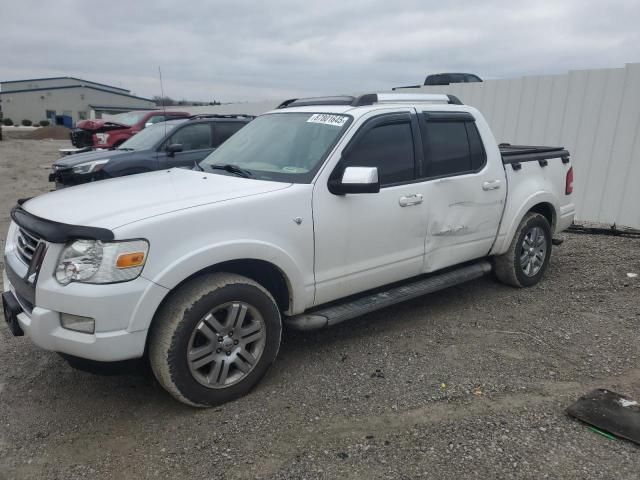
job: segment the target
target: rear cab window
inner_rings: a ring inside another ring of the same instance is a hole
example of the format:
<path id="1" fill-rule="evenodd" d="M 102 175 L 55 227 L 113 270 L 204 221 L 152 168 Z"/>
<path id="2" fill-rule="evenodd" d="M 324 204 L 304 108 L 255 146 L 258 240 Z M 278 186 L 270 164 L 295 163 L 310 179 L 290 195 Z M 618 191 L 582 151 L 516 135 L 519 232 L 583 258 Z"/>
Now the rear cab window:
<path id="1" fill-rule="evenodd" d="M 442 112 L 422 112 L 420 120 L 424 157 L 424 170 L 426 178 L 433 178 L 474 173 L 482 169 L 486 163 L 486 155 L 482 141 L 473 118 L 470 114 L 465 114 Z"/>

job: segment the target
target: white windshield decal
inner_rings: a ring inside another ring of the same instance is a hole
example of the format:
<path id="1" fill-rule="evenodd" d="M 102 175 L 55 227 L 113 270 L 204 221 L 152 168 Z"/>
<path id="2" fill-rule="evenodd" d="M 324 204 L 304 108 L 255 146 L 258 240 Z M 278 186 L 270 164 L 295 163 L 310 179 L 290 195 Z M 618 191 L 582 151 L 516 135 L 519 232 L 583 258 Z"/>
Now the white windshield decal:
<path id="1" fill-rule="evenodd" d="M 341 115 L 323 114 L 313 114 L 307 121 L 307 123 L 317 123 L 329 125 L 333 126 L 342 127 L 347 121 L 349 117 Z"/>

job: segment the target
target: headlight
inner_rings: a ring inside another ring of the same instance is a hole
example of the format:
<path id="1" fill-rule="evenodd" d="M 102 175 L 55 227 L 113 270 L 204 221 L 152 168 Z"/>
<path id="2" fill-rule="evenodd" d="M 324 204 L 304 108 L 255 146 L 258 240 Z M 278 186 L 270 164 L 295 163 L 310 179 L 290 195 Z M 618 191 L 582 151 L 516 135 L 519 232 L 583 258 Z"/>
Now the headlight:
<path id="1" fill-rule="evenodd" d="M 73 173 L 80 174 L 84 174 L 93 173 L 102 170 L 107 163 L 108 163 L 110 159 L 102 159 L 104 160 L 99 160 L 88 162 L 82 163 L 77 165 L 72 168 Z"/>
<path id="2" fill-rule="evenodd" d="M 100 284 L 122 282 L 132 280 L 139 276 L 145 264 L 149 246 L 147 240 L 135 240 L 104 242 L 92 240 L 76 240 L 66 246 L 61 254 L 55 275 L 58 282 L 63 285 L 73 282 Z"/>

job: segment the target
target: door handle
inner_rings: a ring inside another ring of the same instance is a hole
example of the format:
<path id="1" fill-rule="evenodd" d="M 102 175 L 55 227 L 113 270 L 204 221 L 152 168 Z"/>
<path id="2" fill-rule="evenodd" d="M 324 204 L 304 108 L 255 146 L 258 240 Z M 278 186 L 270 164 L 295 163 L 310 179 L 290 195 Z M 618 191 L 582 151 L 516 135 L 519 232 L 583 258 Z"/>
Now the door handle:
<path id="1" fill-rule="evenodd" d="M 498 179 L 496 179 L 494 180 L 487 181 L 482 184 L 482 189 L 485 191 L 495 190 L 500 188 L 502 182 Z"/>
<path id="2" fill-rule="evenodd" d="M 411 194 L 413 195 L 403 196 L 399 198 L 399 204 L 401 207 L 405 207 L 420 204 L 423 202 L 423 195 L 421 194 Z"/>

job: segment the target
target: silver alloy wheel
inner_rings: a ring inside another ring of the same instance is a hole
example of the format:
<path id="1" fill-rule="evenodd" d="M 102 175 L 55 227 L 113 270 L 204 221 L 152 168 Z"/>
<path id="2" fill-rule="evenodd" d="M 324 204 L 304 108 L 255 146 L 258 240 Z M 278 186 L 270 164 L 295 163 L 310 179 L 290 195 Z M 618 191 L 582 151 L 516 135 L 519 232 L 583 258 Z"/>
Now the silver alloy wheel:
<path id="1" fill-rule="evenodd" d="M 538 274 L 544 263 L 547 252 L 547 241 L 542 227 L 534 226 L 525 235 L 521 246 L 520 261 L 520 265 L 525 275 L 532 277 Z"/>
<path id="2" fill-rule="evenodd" d="M 245 302 L 238 301 L 223 304 L 210 311 L 197 324 L 190 338 L 187 353 L 187 359 L 190 372 L 199 383 L 208 388 L 224 388 L 239 382 L 251 372 L 258 362 L 264 350 L 266 341 L 266 326 L 263 318 L 256 308 Z"/>

